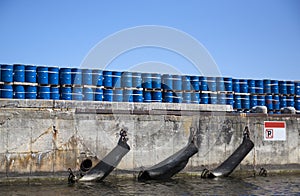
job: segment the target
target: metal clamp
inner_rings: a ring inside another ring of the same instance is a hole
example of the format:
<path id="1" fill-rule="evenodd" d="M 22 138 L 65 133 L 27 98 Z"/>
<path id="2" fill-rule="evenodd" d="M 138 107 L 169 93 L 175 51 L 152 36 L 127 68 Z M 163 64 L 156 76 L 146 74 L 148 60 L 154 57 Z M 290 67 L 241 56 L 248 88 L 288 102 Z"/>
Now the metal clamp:
<path id="1" fill-rule="evenodd" d="M 74 184 L 75 183 L 77 179 L 75 175 L 74 175 L 72 170 L 70 169 L 72 168 L 68 168 L 69 173 L 68 180 L 68 184 Z"/>
<path id="2" fill-rule="evenodd" d="M 120 133 L 119 134 L 121 137 L 122 141 L 128 141 L 127 134 L 127 129 L 121 129 Z"/>
<path id="3" fill-rule="evenodd" d="M 250 130 L 249 132 L 248 126 L 246 126 L 243 133 L 244 138 L 250 139 Z"/>

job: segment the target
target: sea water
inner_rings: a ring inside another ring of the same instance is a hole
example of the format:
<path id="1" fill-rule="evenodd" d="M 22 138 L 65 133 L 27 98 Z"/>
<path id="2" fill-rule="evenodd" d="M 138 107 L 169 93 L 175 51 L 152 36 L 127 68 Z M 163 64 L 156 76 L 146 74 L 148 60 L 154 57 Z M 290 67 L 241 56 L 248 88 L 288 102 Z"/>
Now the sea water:
<path id="1" fill-rule="evenodd" d="M 96 183 L 78 183 L 71 185 L 63 181 L 56 182 L 54 181 L 44 182 L 14 183 L 0 183 L 0 195 L 16 195 L 20 196 L 24 195 L 41 195 L 45 196 L 50 195 L 70 195 L 74 196 L 79 195 L 157 195 L 184 195 L 182 196 L 191 195 L 300 195 L 300 174 L 295 174 L 293 175 L 276 175 L 264 177 L 260 176 L 252 177 L 233 177 L 209 179 L 202 179 L 198 176 L 176 176 L 169 180 L 161 181 L 155 181 L 139 182 L 134 179 L 115 178 L 110 176 L 106 178 L 104 182 Z"/>

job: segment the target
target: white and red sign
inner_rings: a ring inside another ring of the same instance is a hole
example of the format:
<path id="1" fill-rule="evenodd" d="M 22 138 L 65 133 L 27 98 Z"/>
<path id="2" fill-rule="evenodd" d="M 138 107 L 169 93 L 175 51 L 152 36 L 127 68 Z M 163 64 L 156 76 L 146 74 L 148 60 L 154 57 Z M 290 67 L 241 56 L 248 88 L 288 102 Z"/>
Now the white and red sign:
<path id="1" fill-rule="evenodd" d="M 264 140 L 267 141 L 285 141 L 286 139 L 286 125 L 285 121 L 265 121 L 264 124 Z"/>

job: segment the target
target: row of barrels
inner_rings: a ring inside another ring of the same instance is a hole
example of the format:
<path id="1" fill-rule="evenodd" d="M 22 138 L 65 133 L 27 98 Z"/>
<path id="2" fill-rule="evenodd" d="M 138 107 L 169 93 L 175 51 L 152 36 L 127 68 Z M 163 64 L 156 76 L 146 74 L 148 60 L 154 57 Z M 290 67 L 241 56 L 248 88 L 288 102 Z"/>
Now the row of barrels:
<path id="1" fill-rule="evenodd" d="M 92 85 L 96 87 L 102 86 L 105 88 L 119 89 L 117 88 L 136 88 L 153 89 L 165 91 L 199 91 L 222 92 L 261 94 L 271 94 L 294 95 L 300 96 L 300 81 L 282 81 L 266 79 L 261 80 L 245 79 L 237 79 L 229 77 L 213 77 L 199 76 L 177 75 L 150 73 L 126 72 L 112 71 L 93 69 L 65 68 L 38 66 L 14 64 L 16 65 L 0 65 L 0 81 L 4 83 L 19 82 L 24 82 L 39 85 L 56 85 L 69 86 Z"/>
<path id="2" fill-rule="evenodd" d="M 283 107 L 294 107 L 300 111 L 300 82 L 296 81 L 283 81 L 263 79 L 265 80 L 238 79 L 227 77 L 217 77 L 195 76 L 163 74 L 149 73 L 127 72 L 112 71 L 93 69 L 65 68 L 25 65 L 16 64 L 14 65 L 0 65 L 0 98 L 30 99 L 76 100 L 97 101 L 136 102 L 155 102 L 178 103 L 211 104 L 223 104 L 232 105 L 235 110 L 248 110 L 255 106 L 267 106 L 269 112 L 278 111 Z"/>
<path id="3" fill-rule="evenodd" d="M 155 102 L 178 103 L 210 104 L 221 104 L 232 105 L 235 110 L 248 110 L 255 106 L 267 106 L 269 111 L 278 110 L 284 107 L 294 107 L 298 110 L 300 110 L 300 96 L 272 95 L 257 95 L 253 94 L 249 95 L 245 94 L 219 93 L 191 92 L 165 91 L 137 89 L 133 90 L 115 89 L 106 89 L 102 87 L 88 87 L 50 86 L 11 85 L 1 84 L 0 98 L 29 99 L 42 99 L 65 100 L 104 101 L 127 102 Z"/>

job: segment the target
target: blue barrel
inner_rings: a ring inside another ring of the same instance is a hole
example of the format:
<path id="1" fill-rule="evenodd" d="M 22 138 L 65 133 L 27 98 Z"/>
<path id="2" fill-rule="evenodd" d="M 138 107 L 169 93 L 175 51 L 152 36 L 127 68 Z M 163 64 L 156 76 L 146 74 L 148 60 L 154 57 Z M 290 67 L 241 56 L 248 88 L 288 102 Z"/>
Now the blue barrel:
<path id="1" fill-rule="evenodd" d="M 287 85 L 286 81 L 279 81 L 279 93 L 282 94 L 287 94 Z"/>
<path id="2" fill-rule="evenodd" d="M 113 90 L 113 101 L 116 102 L 122 102 L 123 100 L 123 90 L 117 89 L 119 90 Z"/>
<path id="3" fill-rule="evenodd" d="M 182 103 L 183 95 L 183 93 L 181 92 L 174 92 L 173 95 L 173 102 L 176 103 Z M 174 83 L 173 84 L 174 86 Z"/>
<path id="4" fill-rule="evenodd" d="M 143 102 L 143 90 L 134 90 L 133 93 L 133 101 L 136 102 Z M 150 94 L 151 96 L 151 91 Z M 151 97 L 150 100 L 151 102 Z"/>
<path id="5" fill-rule="evenodd" d="M 71 68 L 60 68 L 59 73 L 59 80 L 61 85 L 70 85 L 72 84 L 71 73 Z M 69 98 L 68 95 L 67 98 Z M 65 99 L 68 100 L 70 99 Z"/>
<path id="6" fill-rule="evenodd" d="M 16 85 L 12 88 L 14 89 L 14 93 L 13 98 L 16 99 L 24 99 L 25 97 L 25 90 L 23 85 Z"/>
<path id="7" fill-rule="evenodd" d="M 251 79 L 250 79 L 247 80 L 248 84 L 248 93 L 256 93 L 256 89 L 255 80 Z"/>
<path id="8" fill-rule="evenodd" d="M 295 97 L 295 102 L 294 105 L 295 103 L 295 108 L 296 110 L 300 110 L 300 97 L 296 96 L 298 97 Z"/>
<path id="9" fill-rule="evenodd" d="M 37 72 L 35 71 L 37 71 L 37 67 L 32 65 L 26 65 L 25 68 L 25 82 L 32 83 L 36 83 L 37 80 L 36 79 Z"/>
<path id="10" fill-rule="evenodd" d="M 115 88 L 121 88 L 121 80 L 122 72 L 115 71 L 113 72 L 112 73 L 112 87 Z"/>
<path id="11" fill-rule="evenodd" d="M 48 67 L 48 80 L 49 84 L 54 85 L 58 85 L 59 83 L 59 68 L 57 67 Z"/>
<path id="12" fill-rule="evenodd" d="M 37 97 L 37 87 L 35 86 L 25 86 L 25 98 L 28 99 L 36 99 Z"/>
<path id="13" fill-rule="evenodd" d="M 265 96 L 263 95 L 258 95 L 257 98 L 257 106 L 265 106 Z"/>
<path id="14" fill-rule="evenodd" d="M 182 76 L 182 90 L 186 91 L 190 91 L 191 89 L 191 85 L 190 76 L 185 75 L 187 76 Z M 184 97 L 183 98 L 183 103 L 184 101 Z M 184 96 L 184 94 L 182 95 Z"/>
<path id="15" fill-rule="evenodd" d="M 266 95 L 265 98 L 265 105 L 267 106 L 268 110 L 273 110 L 273 99 L 272 95 Z"/>
<path id="16" fill-rule="evenodd" d="M 234 101 L 233 108 L 239 110 L 243 109 L 242 108 L 241 96 L 239 95 L 234 95 Z"/>
<path id="17" fill-rule="evenodd" d="M 225 91 L 225 87 L 224 78 L 222 77 L 217 77 L 216 79 L 217 91 Z"/>
<path id="18" fill-rule="evenodd" d="M 145 102 L 149 102 L 147 103 L 152 102 L 152 95 L 151 91 L 143 91 L 143 101 Z M 136 102 L 135 99 L 135 94 L 134 97 L 134 102 Z"/>
<path id="19" fill-rule="evenodd" d="M 218 102 L 217 98 L 217 94 L 215 93 L 209 93 L 209 104 L 217 104 Z"/>
<path id="20" fill-rule="evenodd" d="M 208 90 L 211 91 L 217 91 L 216 78 L 217 77 L 207 77 Z"/>
<path id="21" fill-rule="evenodd" d="M 184 92 L 183 94 L 183 98 L 182 102 L 185 103 L 191 103 L 191 92 Z"/>
<path id="22" fill-rule="evenodd" d="M 280 108 L 282 108 L 287 107 L 286 96 L 285 95 L 281 95 L 280 98 Z"/>
<path id="23" fill-rule="evenodd" d="M 200 89 L 202 91 L 208 91 L 207 77 L 203 76 L 201 76 L 199 77 Z"/>
<path id="24" fill-rule="evenodd" d="M 170 103 L 174 102 L 173 101 L 173 92 L 169 91 L 165 91 L 167 92 L 163 92 L 163 102 Z"/>
<path id="25" fill-rule="evenodd" d="M 222 93 L 218 93 L 217 98 L 218 99 L 217 102 L 218 104 L 225 105 L 226 103 L 226 94 Z"/>
<path id="26" fill-rule="evenodd" d="M 92 84 L 96 86 L 102 86 L 103 84 L 103 79 L 102 70 L 98 70 L 96 69 L 92 71 Z"/>
<path id="27" fill-rule="evenodd" d="M 51 88 L 50 86 L 50 99 L 55 100 L 59 100 L 60 98 L 60 88 L 56 86 L 52 86 Z"/>
<path id="28" fill-rule="evenodd" d="M 165 90 L 169 90 L 168 91 L 173 89 L 173 76 L 170 74 L 165 74 L 162 76 L 162 80 L 163 86 L 161 87 Z"/>
<path id="29" fill-rule="evenodd" d="M 233 94 L 229 93 L 231 94 L 226 94 L 226 104 L 229 105 L 233 106 L 234 101 L 233 98 Z"/>
<path id="30" fill-rule="evenodd" d="M 203 104 L 208 104 L 209 102 L 209 97 L 207 93 L 201 93 L 200 96 L 200 103 Z"/>
<path id="31" fill-rule="evenodd" d="M 271 93 L 274 94 L 279 94 L 279 91 L 278 80 L 271 80 Z"/>
<path id="32" fill-rule="evenodd" d="M 182 89 L 182 79 L 180 75 L 173 75 L 173 79 L 172 77 L 173 81 L 173 90 L 177 91 L 181 91 Z"/>
<path id="33" fill-rule="evenodd" d="M 192 76 L 190 77 L 191 85 L 191 89 L 195 91 L 199 91 L 200 89 L 199 77 L 197 76 Z"/>
<path id="34" fill-rule="evenodd" d="M 137 75 L 139 74 L 134 75 L 134 82 L 133 79 L 133 73 L 131 72 L 123 72 L 122 74 L 121 81 L 122 87 L 129 88 L 136 87 L 140 89 L 142 81 L 141 83 L 142 77 L 141 79 L 141 74 Z M 135 77 L 139 77 L 139 79 L 137 78 Z M 133 82 L 135 83 L 133 86 Z"/>
<path id="35" fill-rule="evenodd" d="M 83 88 L 81 87 L 73 87 L 72 90 L 72 100 L 82 100 L 83 98 Z"/>
<path id="36" fill-rule="evenodd" d="M 143 88 L 150 89 L 152 88 L 152 78 L 151 73 L 143 73 L 142 76 L 143 83 L 142 86 Z"/>
<path id="37" fill-rule="evenodd" d="M 37 96 L 38 94 L 38 99 L 50 99 L 50 87 L 48 86 L 38 86 L 38 92 Z"/>
<path id="38" fill-rule="evenodd" d="M 192 92 L 191 95 L 191 103 L 195 104 L 199 104 L 200 102 L 200 93 L 198 92 Z"/>
<path id="39" fill-rule="evenodd" d="M 123 101 L 126 102 L 133 102 L 133 90 L 123 90 Z"/>
<path id="40" fill-rule="evenodd" d="M 240 93 L 240 86 L 239 79 L 233 79 L 232 81 L 233 91 L 236 93 Z"/>
<path id="41" fill-rule="evenodd" d="M 155 89 L 161 89 L 162 86 L 161 85 L 162 81 L 161 76 L 161 74 L 152 74 L 152 88 Z"/>
<path id="42" fill-rule="evenodd" d="M 269 79 L 264 79 L 263 82 L 264 93 L 269 93 L 267 94 L 271 93 L 271 80 Z"/>
<path id="43" fill-rule="evenodd" d="M 95 96 L 95 101 L 102 101 L 103 99 L 103 89 L 101 87 L 97 87 L 96 89 L 95 87 L 94 98 Z"/>
<path id="44" fill-rule="evenodd" d="M 71 71 L 71 80 L 73 85 L 81 85 L 82 83 L 82 70 L 78 68 L 72 68 Z"/>
<path id="45" fill-rule="evenodd" d="M 106 87 L 113 87 L 112 82 L 112 71 L 103 71 L 103 86 Z"/>
<path id="46" fill-rule="evenodd" d="M 94 93 L 93 89 L 88 87 L 84 87 L 83 90 L 83 100 L 88 101 L 93 101 L 94 99 Z"/>
<path id="47" fill-rule="evenodd" d="M 13 65 L 6 65 L 2 64 L 1 67 L 1 78 L 2 82 L 13 82 Z"/>
<path id="48" fill-rule="evenodd" d="M 61 87 L 61 99 L 64 100 L 72 100 L 72 88 L 70 87 Z M 71 84 L 71 80 L 70 78 L 70 82 Z"/>
<path id="49" fill-rule="evenodd" d="M 85 85 L 92 85 L 93 83 L 93 70 L 89 69 L 83 69 L 82 72 L 82 84 Z"/>
<path id="50" fill-rule="evenodd" d="M 247 110 L 251 109 L 250 108 L 250 99 L 249 95 L 242 95 L 241 98 L 241 103 L 242 109 Z"/>
<path id="51" fill-rule="evenodd" d="M 257 95 L 250 95 L 250 108 L 257 106 Z"/>
<path id="52" fill-rule="evenodd" d="M 300 81 L 296 81 L 294 82 L 295 88 L 295 95 L 299 96 L 300 94 Z"/>
<path id="53" fill-rule="evenodd" d="M 113 100 L 113 90 L 109 89 L 104 89 L 103 92 L 103 100 L 106 101 L 112 102 Z"/>
<path id="54" fill-rule="evenodd" d="M 160 91 L 153 91 L 152 94 L 152 102 L 162 102 L 162 92 Z"/>
<path id="55" fill-rule="evenodd" d="M 294 82 L 292 81 L 287 81 L 287 94 L 292 95 L 296 94 L 295 93 L 295 89 Z"/>
<path id="56" fill-rule="evenodd" d="M 248 93 L 248 81 L 245 79 L 241 79 L 239 80 L 240 88 L 240 93 Z"/>
<path id="57" fill-rule="evenodd" d="M 279 95 L 273 95 L 273 109 L 276 110 L 280 110 L 280 100 Z"/>
<path id="58" fill-rule="evenodd" d="M 224 79 L 224 83 L 225 91 L 229 91 L 229 92 L 233 91 L 232 82 L 232 78 L 230 77 L 225 77 Z"/>
<path id="59" fill-rule="evenodd" d="M 294 107 L 294 96 L 288 96 L 287 95 L 286 100 L 287 107 Z"/>
<path id="60" fill-rule="evenodd" d="M 264 92 L 263 84 L 263 80 L 255 80 L 256 93 L 261 94 Z"/>
<path id="61" fill-rule="evenodd" d="M 13 81 L 16 82 L 25 82 L 25 66 L 20 64 L 14 64 L 13 67 Z"/>
<path id="62" fill-rule="evenodd" d="M 43 85 L 47 85 L 48 83 L 48 67 L 40 66 L 38 67 L 37 68 L 37 80 L 38 84 Z"/>
<path id="63" fill-rule="evenodd" d="M 13 87 L 12 85 L 8 85 L 4 84 L 3 86 L 2 84 L 1 91 L 1 97 L 4 98 L 8 98 L 12 99 L 13 97 Z"/>
<path id="64" fill-rule="evenodd" d="M 137 88 L 142 88 L 142 74 L 137 72 L 133 72 L 135 73 L 132 73 L 132 87 Z M 130 82 L 129 85 L 130 87 Z"/>

